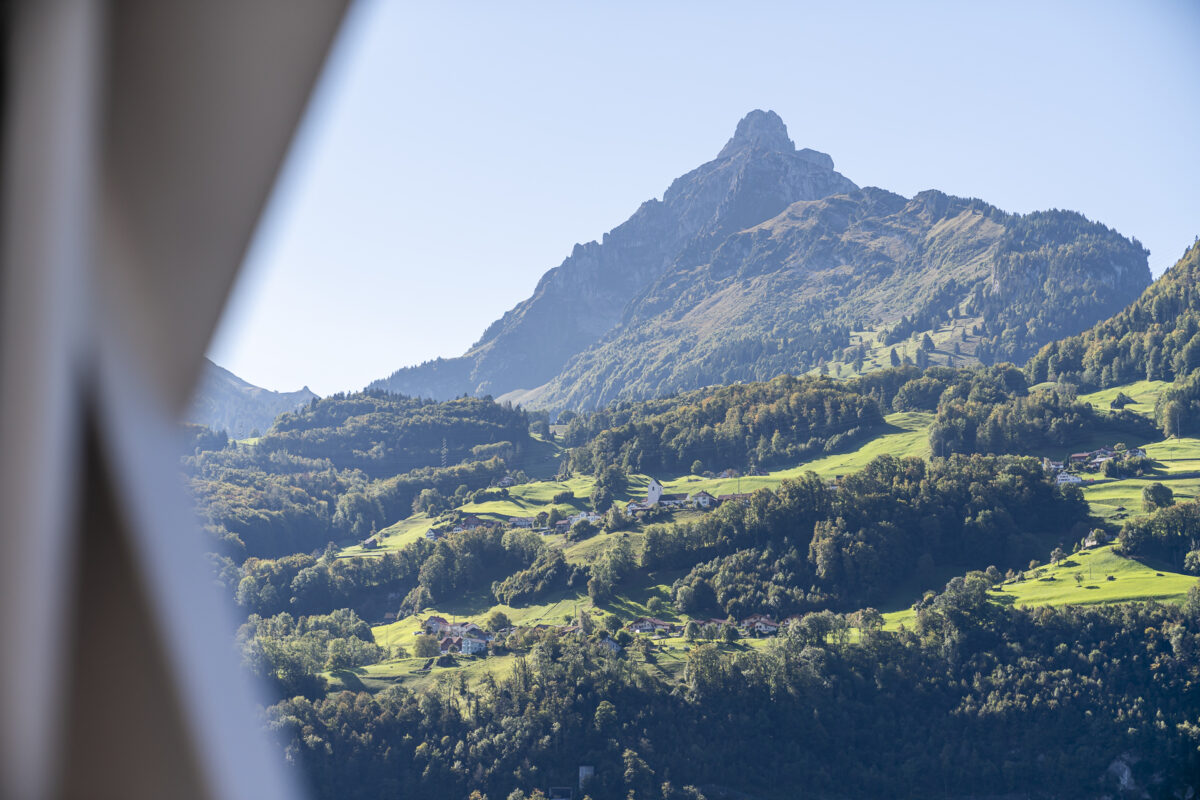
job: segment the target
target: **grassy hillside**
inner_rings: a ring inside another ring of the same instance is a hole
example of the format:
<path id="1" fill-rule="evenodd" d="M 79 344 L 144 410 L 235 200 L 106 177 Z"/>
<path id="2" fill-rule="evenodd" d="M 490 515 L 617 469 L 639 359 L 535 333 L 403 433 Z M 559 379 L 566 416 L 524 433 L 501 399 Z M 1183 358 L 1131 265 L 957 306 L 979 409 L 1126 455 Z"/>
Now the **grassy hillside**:
<path id="1" fill-rule="evenodd" d="M 1149 483 L 1160 482 L 1172 489 L 1177 501 L 1188 501 L 1200 496 L 1200 438 L 1183 437 L 1149 444 L 1144 447 L 1148 456 L 1156 462 L 1154 473 L 1150 476 L 1117 480 L 1099 478 L 1081 487 L 1094 514 L 1118 525 L 1125 519 L 1144 515 L 1142 492 Z"/>
<path id="2" fill-rule="evenodd" d="M 1136 401 L 1124 407 L 1126 409 L 1153 418 L 1155 405 L 1161 392 L 1170 386 L 1170 382 L 1158 380 L 1142 380 L 1132 383 L 1113 387 L 1089 393 L 1079 395 L 1079 399 L 1088 402 L 1100 408 L 1109 408 L 1113 400 L 1122 393 Z"/>
<path id="3" fill-rule="evenodd" d="M 1116 554 L 1111 545 L 1074 553 L 1061 563 L 1025 572 L 1025 581 L 1007 580 L 990 593 L 997 603 L 1022 607 L 1082 605 L 1154 600 L 1164 602 L 1182 602 L 1188 591 L 1198 581 L 1195 576 L 1159 569 Z M 911 628 L 917 617 L 912 608 L 885 613 L 885 629 L 896 630 L 902 625 Z M 1082 581 L 1075 580 L 1076 575 L 1081 576 Z"/>

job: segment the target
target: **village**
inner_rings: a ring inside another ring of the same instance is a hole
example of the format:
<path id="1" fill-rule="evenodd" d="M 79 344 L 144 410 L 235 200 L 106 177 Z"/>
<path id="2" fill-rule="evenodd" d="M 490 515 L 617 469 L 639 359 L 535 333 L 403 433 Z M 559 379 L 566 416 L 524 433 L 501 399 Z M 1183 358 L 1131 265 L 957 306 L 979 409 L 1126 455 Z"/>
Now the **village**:
<path id="1" fill-rule="evenodd" d="M 1144 459 L 1148 456 L 1142 448 L 1127 448 L 1120 443 L 1112 447 L 1102 447 L 1092 451 L 1072 453 L 1065 462 L 1043 458 L 1042 465 L 1047 474 L 1053 476 L 1057 485 L 1076 484 L 1093 481 L 1095 478 L 1086 478 L 1079 473 L 1105 473 L 1114 466 L 1124 465 L 1136 459 Z"/>
<path id="2" fill-rule="evenodd" d="M 1146 451 L 1139 447 L 1129 448 L 1119 443 L 1112 447 L 1104 446 L 1094 450 L 1070 454 L 1064 462 L 1043 457 L 1042 467 L 1058 486 L 1092 483 L 1099 477 L 1116 477 L 1122 468 L 1129 468 L 1137 460 L 1146 458 Z M 536 516 L 483 517 L 477 514 L 458 514 L 452 526 L 431 526 L 423 535 L 434 542 L 445 536 L 486 527 L 525 529 L 545 535 L 566 535 L 581 521 L 598 527 L 603 524 L 606 515 L 593 510 L 584 510 L 557 518 L 543 512 Z M 746 503 L 753 494 L 748 492 L 715 495 L 704 491 L 670 493 L 658 479 L 650 478 L 644 499 L 628 501 L 621 510 L 631 518 L 640 519 L 649 512 L 672 514 L 684 510 L 711 511 L 726 503 L 735 502 Z M 364 550 L 377 549 L 382 543 L 377 535 L 373 535 L 360 543 Z M 507 489 L 517 484 L 511 475 L 505 475 L 494 484 L 494 488 Z M 714 476 L 723 479 L 739 477 L 736 470 L 728 469 Z M 844 476 L 838 475 L 829 480 L 830 488 L 836 487 Z M 754 469 L 749 475 L 766 474 Z"/>
<path id="3" fill-rule="evenodd" d="M 616 654 L 620 654 L 636 634 L 655 640 L 678 637 L 734 640 L 747 637 L 757 638 L 774 636 L 787 626 L 799 620 L 801 615 L 792 615 L 778 622 L 766 614 L 752 614 L 739 622 L 731 618 L 691 619 L 684 622 L 675 622 L 647 616 L 640 616 L 614 630 L 610 628 L 601 630 L 598 643 Z M 496 645 L 520 629 L 515 626 L 506 626 L 494 631 L 487 631 L 474 622 L 452 622 L 438 614 L 425 619 L 414 635 L 426 635 L 437 641 L 440 655 L 487 656 Z M 587 631 L 578 622 L 555 626 L 541 623 L 528 627 L 535 632 L 555 631 L 558 635 L 586 635 Z"/>

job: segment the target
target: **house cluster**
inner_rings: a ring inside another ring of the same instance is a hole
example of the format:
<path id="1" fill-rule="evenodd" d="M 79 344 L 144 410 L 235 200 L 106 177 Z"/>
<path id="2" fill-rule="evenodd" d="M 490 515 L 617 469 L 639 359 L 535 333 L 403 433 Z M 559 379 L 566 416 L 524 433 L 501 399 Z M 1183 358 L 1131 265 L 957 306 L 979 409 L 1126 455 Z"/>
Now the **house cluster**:
<path id="1" fill-rule="evenodd" d="M 425 620 L 422 627 L 425 633 L 439 639 L 440 650 L 443 655 L 450 653 L 462 653 L 468 655 L 486 653 L 488 644 L 493 639 L 492 635 L 473 623 L 452 623 L 439 616 L 432 616 Z"/>
<path id="2" fill-rule="evenodd" d="M 779 622 L 764 614 L 755 614 L 745 618 L 739 623 L 732 618 L 726 619 L 713 618 L 692 620 L 702 627 L 713 625 L 720 627 L 735 625 L 742 635 L 757 636 L 768 636 L 775 635 L 781 627 L 795 620 L 799 619 L 799 615 L 793 615 Z M 639 617 L 625 626 L 630 632 L 654 635 L 674 635 L 680 632 L 681 625 L 652 617 Z"/>
<path id="3" fill-rule="evenodd" d="M 603 515 L 592 511 L 577 513 L 556 522 L 552 532 L 557 533 L 565 533 L 574 525 L 578 522 L 583 521 L 587 521 L 598 526 L 603 520 Z"/>
<path id="4" fill-rule="evenodd" d="M 1096 472 L 1102 470 L 1107 462 L 1118 461 L 1146 456 L 1146 452 L 1141 448 L 1117 449 L 1102 447 L 1096 450 L 1070 454 L 1066 462 L 1043 458 L 1043 469 L 1048 473 L 1055 476 L 1055 480 L 1058 485 L 1082 483 L 1084 479 L 1077 473 L 1082 472 Z"/>
<path id="5" fill-rule="evenodd" d="M 703 490 L 691 494 L 683 493 L 667 493 L 661 483 L 655 479 L 651 479 L 647 489 L 646 500 L 632 501 L 626 507 L 626 511 L 631 514 L 655 508 L 663 508 L 672 510 L 690 507 L 705 510 L 714 508 L 725 502 L 747 502 L 751 494 L 747 493 L 730 494 L 715 496 Z"/>

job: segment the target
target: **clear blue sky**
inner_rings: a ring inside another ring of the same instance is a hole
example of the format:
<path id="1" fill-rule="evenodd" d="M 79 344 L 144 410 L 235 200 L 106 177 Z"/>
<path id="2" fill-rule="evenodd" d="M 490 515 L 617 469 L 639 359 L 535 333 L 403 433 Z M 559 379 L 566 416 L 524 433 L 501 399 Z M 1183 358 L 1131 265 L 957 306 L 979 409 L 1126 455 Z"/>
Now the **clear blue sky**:
<path id="1" fill-rule="evenodd" d="M 850 179 L 909 195 L 928 188 L 982 198 L 1008 211 L 1073 208 L 1145 243 L 1155 275 L 1175 261 L 1200 230 L 1200 2 L 868 3 L 549 2 L 459 3 L 365 0 L 352 9 L 263 221 L 209 355 L 252 383 L 284 391 L 306 384 L 320 394 L 357 388 L 404 365 L 464 352 L 491 321 L 530 293 L 540 276 L 582 242 L 599 238 L 681 174 L 714 157 L 747 110 L 772 108 L 783 117 L 796 144 L 827 152 Z"/>

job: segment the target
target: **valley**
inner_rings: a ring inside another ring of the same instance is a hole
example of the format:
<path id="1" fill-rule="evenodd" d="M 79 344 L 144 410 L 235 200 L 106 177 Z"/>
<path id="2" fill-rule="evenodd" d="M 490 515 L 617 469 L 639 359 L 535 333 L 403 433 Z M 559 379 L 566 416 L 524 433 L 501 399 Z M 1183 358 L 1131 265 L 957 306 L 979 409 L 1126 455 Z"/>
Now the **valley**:
<path id="1" fill-rule="evenodd" d="M 232 378 L 233 394 L 208 393 L 209 413 L 229 429 L 187 426 L 181 467 L 206 534 L 212 574 L 244 619 L 236 640 L 245 665 L 275 695 L 265 723 L 324 797 L 353 784 L 364 798 L 388 795 L 528 798 L 575 780 L 580 764 L 596 768 L 586 789 L 591 800 L 786 799 L 801 782 L 822 800 L 871 796 L 979 796 L 981 776 L 1016 797 L 1075 796 L 1078 785 L 1110 792 L 1109 764 L 1131 762 L 1141 783 L 1176 798 L 1200 740 L 1200 364 L 1200 244 L 1151 284 L 1141 244 L 1069 211 L 1011 215 L 977 200 L 924 191 L 911 199 L 847 181 L 824 154 L 796 149 L 777 116 L 752 112 L 723 150 L 599 242 L 581 246 L 462 357 L 404 369 L 363 392 L 275 398 Z M 244 410 L 284 402 L 269 425 L 248 431 Z"/>

